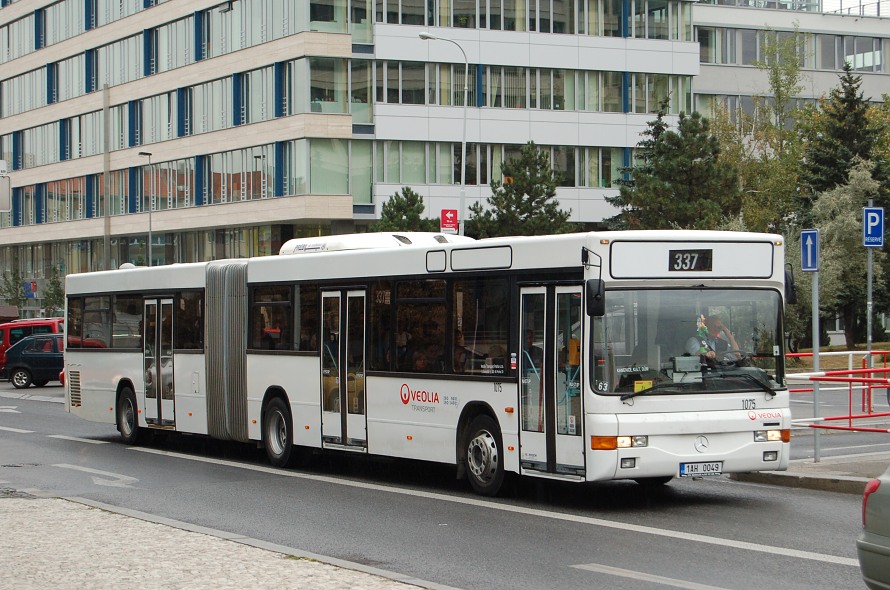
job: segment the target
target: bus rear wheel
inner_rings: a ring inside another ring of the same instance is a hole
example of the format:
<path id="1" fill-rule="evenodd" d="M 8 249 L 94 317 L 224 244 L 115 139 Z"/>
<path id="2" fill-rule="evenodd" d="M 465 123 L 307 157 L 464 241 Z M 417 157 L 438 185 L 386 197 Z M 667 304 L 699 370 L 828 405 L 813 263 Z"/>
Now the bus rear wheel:
<path id="1" fill-rule="evenodd" d="M 292 423 L 289 408 L 281 398 L 276 397 L 269 401 L 263 414 L 263 441 L 265 450 L 271 464 L 276 467 L 284 467 L 290 464 L 293 450 L 293 442 Z"/>
<path id="2" fill-rule="evenodd" d="M 128 387 L 124 387 L 121 392 L 116 409 L 117 419 L 117 426 L 123 441 L 127 444 L 133 445 L 137 443 L 139 439 L 140 431 L 138 424 L 138 416 L 137 405 L 135 395 L 132 389 Z"/>
<path id="3" fill-rule="evenodd" d="M 504 478 L 503 453 L 503 446 L 501 434 L 497 424 L 492 418 L 486 415 L 482 415 L 475 418 L 471 423 L 466 440 L 465 453 L 467 472 L 470 485 L 476 493 L 485 496 L 495 496 L 501 488 Z"/>

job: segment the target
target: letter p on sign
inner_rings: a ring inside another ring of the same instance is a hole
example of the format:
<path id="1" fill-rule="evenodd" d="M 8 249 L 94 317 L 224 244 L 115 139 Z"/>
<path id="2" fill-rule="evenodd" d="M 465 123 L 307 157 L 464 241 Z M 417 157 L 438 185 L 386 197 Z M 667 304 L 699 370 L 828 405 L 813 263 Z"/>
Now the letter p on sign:
<path id="1" fill-rule="evenodd" d="M 884 223 L 884 212 L 882 207 L 865 207 L 863 210 L 863 245 L 866 247 L 883 247 Z"/>

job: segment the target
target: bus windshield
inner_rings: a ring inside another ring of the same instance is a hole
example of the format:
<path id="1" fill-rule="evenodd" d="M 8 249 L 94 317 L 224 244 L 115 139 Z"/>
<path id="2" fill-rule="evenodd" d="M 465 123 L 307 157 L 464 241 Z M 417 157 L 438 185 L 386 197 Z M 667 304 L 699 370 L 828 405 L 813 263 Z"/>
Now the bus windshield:
<path id="1" fill-rule="evenodd" d="M 716 393 L 761 390 L 769 392 L 784 385 L 784 365 L 781 315 L 782 301 L 778 291 L 762 289 L 697 289 L 664 289 L 610 290 L 606 298 L 606 315 L 593 319 L 589 347 L 593 391 L 605 395 Z"/>

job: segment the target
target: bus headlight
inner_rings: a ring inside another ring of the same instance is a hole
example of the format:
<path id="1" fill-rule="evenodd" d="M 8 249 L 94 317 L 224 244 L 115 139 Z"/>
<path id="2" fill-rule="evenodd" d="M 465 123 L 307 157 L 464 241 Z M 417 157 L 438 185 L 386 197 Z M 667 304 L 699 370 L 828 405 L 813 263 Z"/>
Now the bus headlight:
<path id="1" fill-rule="evenodd" d="M 782 430 L 768 430 L 754 431 L 754 442 L 790 442 L 790 429 L 784 429 Z"/>
<path id="2" fill-rule="evenodd" d="M 619 436 L 617 439 L 617 444 L 618 448 L 623 448 L 648 447 L 648 436 Z"/>
<path id="3" fill-rule="evenodd" d="M 642 435 L 634 436 L 591 436 L 591 450 L 614 450 L 620 448 L 635 448 L 648 446 L 648 436 Z"/>

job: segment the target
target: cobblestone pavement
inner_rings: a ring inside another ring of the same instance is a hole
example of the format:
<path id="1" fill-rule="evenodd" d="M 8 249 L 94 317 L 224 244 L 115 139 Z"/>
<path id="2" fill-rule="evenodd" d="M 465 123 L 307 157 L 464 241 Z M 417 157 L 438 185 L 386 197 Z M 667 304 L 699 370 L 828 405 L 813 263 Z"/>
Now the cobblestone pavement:
<path id="1" fill-rule="evenodd" d="M 0 588 L 20 590 L 97 590 L 126 588 L 235 590 L 269 588 L 328 590 L 417 590 L 417 585 L 400 582 L 383 576 L 253 546 L 238 541 L 143 520 L 70 500 L 55 498 L 35 498 L 16 492 L 0 491 Z"/>

